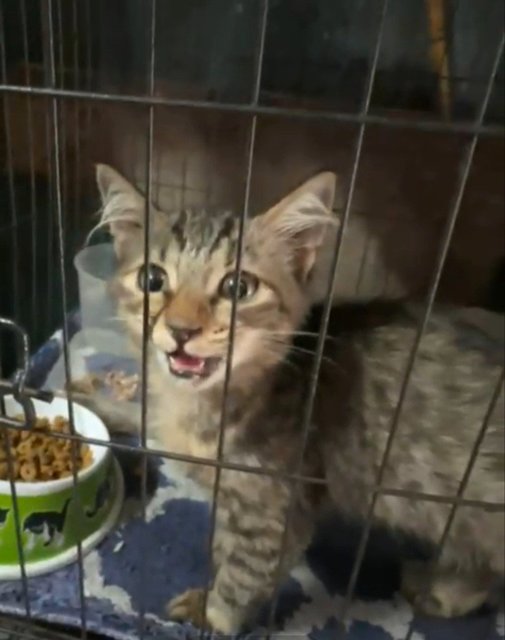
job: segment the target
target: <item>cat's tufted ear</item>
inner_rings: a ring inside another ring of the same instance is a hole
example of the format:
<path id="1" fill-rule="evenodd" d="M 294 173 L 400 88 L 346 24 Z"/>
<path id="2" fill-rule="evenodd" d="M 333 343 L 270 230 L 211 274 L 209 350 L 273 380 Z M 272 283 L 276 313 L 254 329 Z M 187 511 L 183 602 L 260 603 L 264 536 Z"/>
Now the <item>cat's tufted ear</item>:
<path id="1" fill-rule="evenodd" d="M 108 165 L 98 164 L 96 168 L 96 178 L 102 201 L 102 215 L 98 227 L 107 227 L 113 237 L 115 250 L 119 258 L 127 257 L 133 250 L 140 250 L 142 246 L 142 241 L 145 218 L 145 198 L 118 172 Z"/>
<path id="2" fill-rule="evenodd" d="M 338 226 L 339 220 L 332 212 L 335 196 L 337 181 L 337 176 L 330 172 L 324 172 L 314 176 L 284 198 L 270 210 L 254 219 L 253 224 L 258 232 L 265 237 L 274 237 L 281 240 L 285 245 L 296 276 L 300 281 L 306 281 L 314 265 L 318 250 L 323 243 L 329 226 Z"/>

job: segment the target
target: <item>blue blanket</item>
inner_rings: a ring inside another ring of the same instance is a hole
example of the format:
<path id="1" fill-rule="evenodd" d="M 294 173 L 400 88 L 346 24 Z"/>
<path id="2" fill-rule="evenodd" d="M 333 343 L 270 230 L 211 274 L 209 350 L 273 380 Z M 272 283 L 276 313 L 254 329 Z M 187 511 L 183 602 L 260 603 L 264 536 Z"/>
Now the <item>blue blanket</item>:
<path id="1" fill-rule="evenodd" d="M 145 612 L 143 621 L 146 639 L 182 640 L 199 637 L 191 625 L 172 624 L 163 617 L 163 607 L 168 600 L 188 588 L 203 585 L 207 569 L 206 544 L 209 522 L 209 508 L 197 486 L 181 475 L 174 464 L 166 460 L 151 460 L 149 468 L 149 497 L 145 522 L 141 519 L 137 477 L 132 471 L 136 455 L 116 455 L 123 469 L 126 482 L 126 498 L 119 525 L 102 543 L 84 558 L 85 609 L 87 628 L 117 640 L 133 640 L 139 637 L 139 611 Z M 403 640 L 411 629 L 410 640 L 504 640 L 504 616 L 484 611 L 465 618 L 447 621 L 424 618 L 415 619 L 408 604 L 397 595 L 399 563 L 395 544 L 379 531 L 373 536 L 358 583 L 357 596 L 351 608 L 346 637 L 353 640 Z M 301 564 L 295 569 L 282 589 L 277 612 L 278 632 L 271 638 L 325 640 L 338 637 L 337 616 L 341 606 L 356 547 L 357 531 L 345 523 L 332 522 L 320 531 Z M 78 568 L 75 564 L 47 576 L 29 579 L 29 594 L 32 616 L 37 619 L 56 622 L 79 628 L 82 620 Z M 132 362 L 88 349 L 85 353 L 72 353 L 73 375 L 77 377 L 86 371 L 127 370 L 135 366 Z M 57 332 L 33 358 L 29 384 L 42 386 L 61 356 L 61 333 Z M 24 606 L 20 581 L 0 582 L 0 612 L 24 615 Z M 70 320 L 72 333 L 78 329 L 78 317 Z"/>

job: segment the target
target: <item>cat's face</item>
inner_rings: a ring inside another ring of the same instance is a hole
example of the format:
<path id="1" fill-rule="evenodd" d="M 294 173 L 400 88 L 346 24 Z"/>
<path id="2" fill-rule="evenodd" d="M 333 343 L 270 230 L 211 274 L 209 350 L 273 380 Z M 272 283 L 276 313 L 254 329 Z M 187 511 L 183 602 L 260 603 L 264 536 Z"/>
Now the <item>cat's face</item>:
<path id="1" fill-rule="evenodd" d="M 335 176 L 327 173 L 316 176 L 265 214 L 246 222 L 242 250 L 241 272 L 239 278 L 234 274 L 239 243 L 239 218 L 229 213 L 209 213 L 201 210 L 166 213 L 151 209 L 149 263 L 144 265 L 144 201 L 140 194 L 111 168 L 99 165 L 97 176 L 104 203 L 103 223 L 109 225 L 119 260 L 119 272 L 112 285 L 118 304 L 119 314 L 136 342 L 141 345 L 143 332 L 144 290 L 149 290 L 149 340 L 160 367 L 169 380 L 196 390 L 223 383 L 230 340 L 233 298 L 237 299 L 231 370 L 232 381 L 241 374 L 244 379 L 257 376 L 283 359 L 293 334 L 303 319 L 308 305 L 305 286 L 328 224 L 336 220 L 330 213 L 334 196 Z"/>

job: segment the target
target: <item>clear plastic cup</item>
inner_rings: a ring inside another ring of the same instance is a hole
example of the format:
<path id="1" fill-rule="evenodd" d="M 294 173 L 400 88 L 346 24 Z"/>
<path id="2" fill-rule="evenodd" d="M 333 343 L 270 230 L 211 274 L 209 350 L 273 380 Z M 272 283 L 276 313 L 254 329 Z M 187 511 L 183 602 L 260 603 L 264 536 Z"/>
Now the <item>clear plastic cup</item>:
<path id="1" fill-rule="evenodd" d="M 81 315 L 81 334 L 79 340 L 91 347 L 97 352 L 123 354 L 129 352 L 129 344 L 126 339 L 117 315 L 116 305 L 108 286 L 108 282 L 115 272 L 117 267 L 117 263 L 112 244 L 97 244 L 83 249 L 75 256 L 74 265 L 78 273 L 79 296 Z"/>
<path id="2" fill-rule="evenodd" d="M 117 267 L 116 258 L 111 244 L 97 244 L 83 249 L 75 256 L 74 263 L 78 273 L 79 297 L 83 330 L 91 328 L 109 328 L 115 316 L 115 305 L 107 286 L 108 281 L 113 275 Z"/>

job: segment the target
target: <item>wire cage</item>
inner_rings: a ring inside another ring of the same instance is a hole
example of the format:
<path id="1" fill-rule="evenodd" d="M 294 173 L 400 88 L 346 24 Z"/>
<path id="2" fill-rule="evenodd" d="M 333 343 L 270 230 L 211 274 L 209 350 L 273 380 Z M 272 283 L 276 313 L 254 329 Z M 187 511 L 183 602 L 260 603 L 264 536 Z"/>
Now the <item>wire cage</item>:
<path id="1" fill-rule="evenodd" d="M 487 287 L 503 258 L 503 105 L 503 4 L 498 0 L 481 3 L 459 0 L 378 0 L 305 2 L 297 0 L 115 1 L 83 0 L 0 0 L 1 93 L 3 112 L 1 132 L 0 297 L 1 335 L 2 393 L 13 393 L 25 410 L 23 429 L 32 428 L 34 398 L 49 398 L 48 393 L 37 391 L 30 370 L 30 353 L 61 326 L 66 381 L 72 380 L 69 311 L 79 303 L 72 261 L 95 222 L 91 214 L 98 208 L 93 163 L 106 162 L 116 166 L 146 192 L 146 201 L 170 208 L 225 206 L 239 211 L 242 230 L 247 219 L 319 167 L 330 168 L 343 178 L 342 195 L 336 200 L 343 224 L 328 257 L 329 281 L 318 295 L 326 301 L 302 429 L 308 434 L 331 305 L 335 297 L 412 294 L 424 300 L 424 310 L 406 368 L 376 484 L 370 490 L 368 517 L 359 541 L 339 620 L 346 620 L 373 523 L 376 501 L 385 494 L 412 500 L 437 500 L 448 504 L 449 514 L 439 549 L 443 546 L 458 507 L 465 504 L 464 489 L 480 443 L 478 439 L 457 495 L 441 497 L 384 487 L 383 478 L 415 359 L 435 301 L 490 306 Z M 141 373 L 142 430 L 139 447 L 112 442 L 110 448 L 131 452 L 142 460 L 142 512 L 147 511 L 146 459 L 152 455 L 216 468 L 211 519 L 214 526 L 221 468 L 259 474 L 258 468 L 228 463 L 222 455 L 226 394 L 216 459 L 183 456 L 148 446 L 146 424 L 147 364 L 147 308 L 144 304 L 144 337 Z M 65 637 L 72 632 L 39 627 L 30 607 L 30 581 L 25 572 L 15 482 L 11 483 L 26 620 L 0 623 L 12 637 Z M 78 544 L 77 555 L 81 612 L 79 637 L 93 637 L 87 626 L 82 547 Z M 481 429 L 481 440 L 503 384 L 503 373 L 495 389 L 489 389 L 490 407 Z M 146 638 L 146 611 L 140 610 L 137 637 Z M 289 474 L 291 483 L 319 483 L 319 479 L 302 477 L 300 472 Z M 74 466 L 79 437 L 74 431 L 62 437 L 73 443 Z M 260 472 L 279 478 L 282 472 L 272 469 Z M 2 429 L 15 428 L 3 414 Z M 227 358 L 234 352 L 232 329 Z M 500 509 L 500 505 L 483 503 L 482 508 Z M 69 416 L 72 424 L 72 397 L 69 393 Z M 240 250 L 234 267 L 240 271 Z"/>

